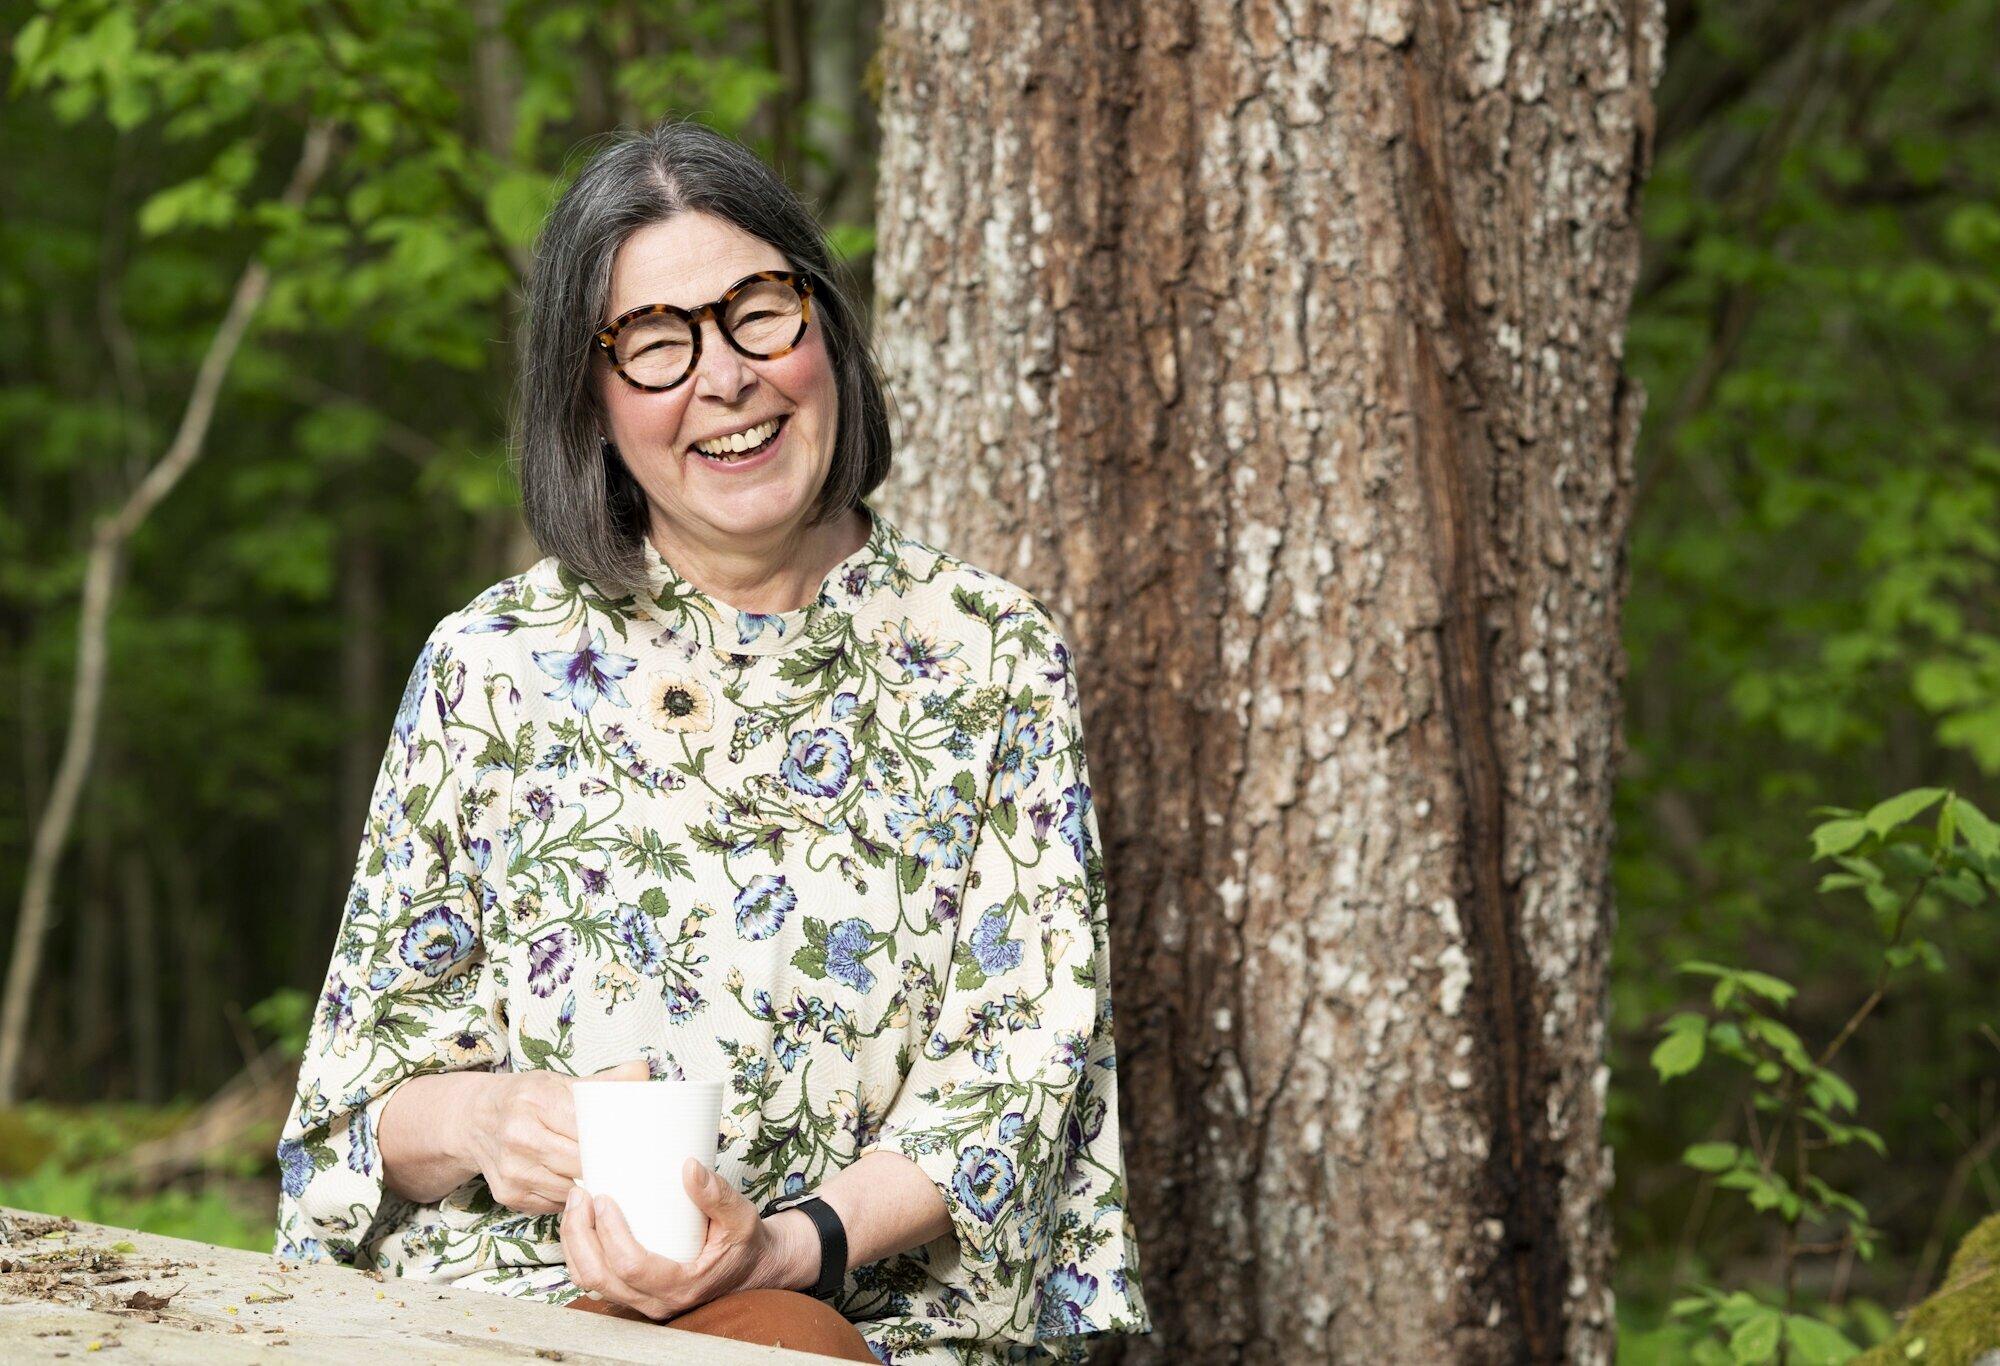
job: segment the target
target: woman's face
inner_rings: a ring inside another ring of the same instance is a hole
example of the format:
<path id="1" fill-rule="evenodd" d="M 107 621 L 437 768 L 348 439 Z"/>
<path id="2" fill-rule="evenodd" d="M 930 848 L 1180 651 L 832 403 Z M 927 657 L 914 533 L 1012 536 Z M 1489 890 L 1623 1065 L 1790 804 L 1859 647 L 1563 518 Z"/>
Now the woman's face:
<path id="1" fill-rule="evenodd" d="M 699 363 L 691 375 L 673 388 L 653 393 L 633 387 L 613 371 L 603 349 L 595 347 L 593 363 L 611 439 L 648 499 L 651 525 L 686 539 L 712 543 L 790 533 L 803 524 L 831 465 L 837 417 L 837 392 L 821 319 L 815 316 L 795 349 L 765 361 L 744 356 L 723 340 L 712 318 L 702 320 Z M 614 258 L 608 302 L 600 326 L 641 304 L 667 303 L 691 310 L 720 297 L 733 283 L 756 271 L 792 268 L 778 248 L 712 215 L 690 211 L 640 229 L 625 241 Z M 719 464 L 694 450 L 695 443 L 734 433 L 783 415 L 775 446 L 757 457 L 732 464 Z"/>

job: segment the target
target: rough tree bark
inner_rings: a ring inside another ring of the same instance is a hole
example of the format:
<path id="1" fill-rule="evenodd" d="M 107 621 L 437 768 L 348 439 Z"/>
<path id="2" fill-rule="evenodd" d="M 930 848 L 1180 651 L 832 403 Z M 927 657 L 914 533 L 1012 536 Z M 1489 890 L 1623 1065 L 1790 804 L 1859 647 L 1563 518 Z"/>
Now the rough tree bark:
<path id="1" fill-rule="evenodd" d="M 1605 1361 L 1612 1345 L 1603 1048 L 1612 786 L 1619 749 L 1620 615 L 1633 440 L 1644 397 L 1621 374 L 1621 337 L 1638 260 L 1636 198 L 1651 154 L 1652 88 L 1663 39 L 1659 0 L 1531 8 L 1476 0 L 1352 4 L 1107 0 L 892 0 L 885 9 L 877 333 L 899 407 L 900 468 L 884 505 L 911 529 L 1028 586 L 1054 608 L 1077 652 L 1112 887 L 1121 1101 L 1154 1335 L 1100 1352 L 1101 1359 Z"/>

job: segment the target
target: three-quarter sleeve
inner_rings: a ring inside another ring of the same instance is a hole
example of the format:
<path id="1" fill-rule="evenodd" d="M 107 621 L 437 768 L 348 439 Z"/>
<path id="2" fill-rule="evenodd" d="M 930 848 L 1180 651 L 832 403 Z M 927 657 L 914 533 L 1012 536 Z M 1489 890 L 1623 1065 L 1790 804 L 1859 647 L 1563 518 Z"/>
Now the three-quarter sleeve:
<path id="1" fill-rule="evenodd" d="M 1104 874 L 1069 653 L 1052 619 L 1042 633 L 1028 633 L 1030 654 L 1007 683 L 961 903 L 950 970 L 930 1025 L 869 1149 L 902 1152 L 937 1183 L 953 1223 L 949 1242 L 930 1260 L 963 1324 L 949 1334 L 1028 1344 L 1100 1333 L 1149 1331 L 1120 1147 Z"/>
<path id="2" fill-rule="evenodd" d="M 486 953 L 505 868 L 499 829 L 506 808 L 505 746 L 488 673 L 447 618 L 427 639 L 408 680 L 371 796 L 366 824 L 328 971 L 313 1014 L 295 1098 L 278 1143 L 281 1183 L 275 1251 L 282 1257 L 384 1266 L 373 1244 L 410 1204 L 386 1190 L 376 1134 L 388 1096 L 397 1084 L 419 1073 L 495 1067 L 507 1054 L 503 991 Z"/>

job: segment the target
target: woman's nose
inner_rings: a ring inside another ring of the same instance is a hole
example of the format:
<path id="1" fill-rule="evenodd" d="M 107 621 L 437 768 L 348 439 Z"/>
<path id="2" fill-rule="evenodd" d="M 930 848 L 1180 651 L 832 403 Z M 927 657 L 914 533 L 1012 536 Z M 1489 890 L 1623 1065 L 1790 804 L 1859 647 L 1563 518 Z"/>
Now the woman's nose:
<path id="1" fill-rule="evenodd" d="M 708 394 L 726 402 L 733 402 L 752 379 L 753 373 L 743 357 L 727 342 L 712 317 L 703 320 L 703 326 L 711 328 L 711 335 L 702 338 L 702 347 L 694 383 L 695 392 Z"/>

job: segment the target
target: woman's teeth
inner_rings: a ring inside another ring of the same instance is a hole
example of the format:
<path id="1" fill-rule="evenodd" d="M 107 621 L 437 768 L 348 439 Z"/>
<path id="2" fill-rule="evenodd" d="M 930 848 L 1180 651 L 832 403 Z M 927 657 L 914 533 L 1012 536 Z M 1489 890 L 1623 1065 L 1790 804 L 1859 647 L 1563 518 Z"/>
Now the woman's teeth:
<path id="1" fill-rule="evenodd" d="M 711 441 L 696 443 L 693 449 L 703 456 L 720 463 L 728 463 L 759 453 L 773 440 L 784 421 L 782 417 L 769 420 L 743 432 Z"/>

